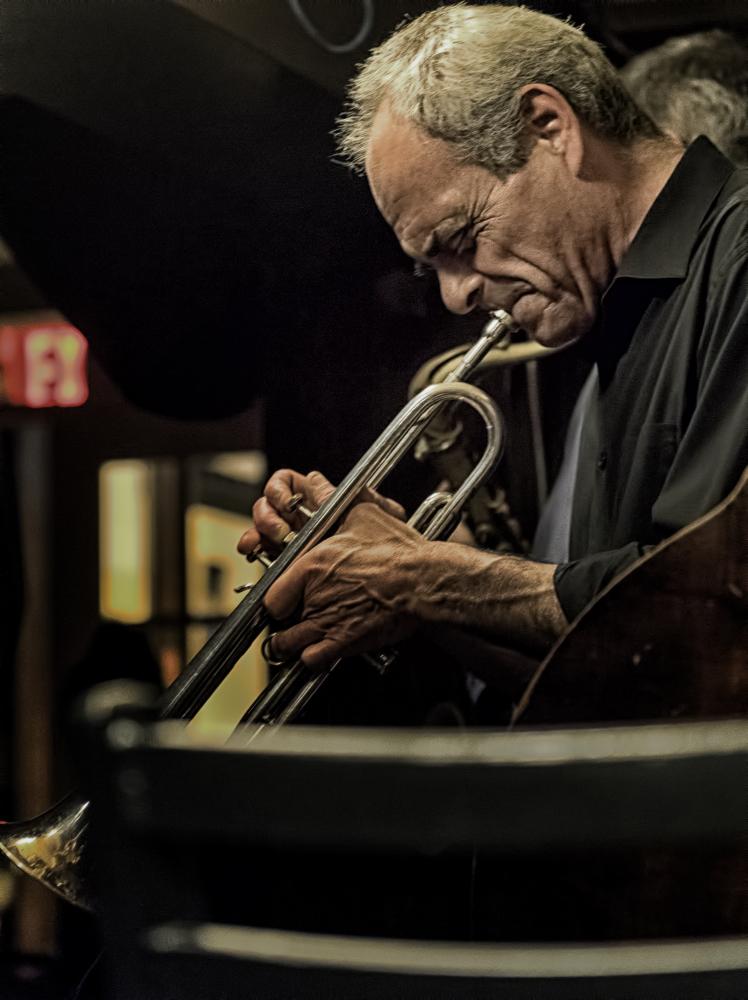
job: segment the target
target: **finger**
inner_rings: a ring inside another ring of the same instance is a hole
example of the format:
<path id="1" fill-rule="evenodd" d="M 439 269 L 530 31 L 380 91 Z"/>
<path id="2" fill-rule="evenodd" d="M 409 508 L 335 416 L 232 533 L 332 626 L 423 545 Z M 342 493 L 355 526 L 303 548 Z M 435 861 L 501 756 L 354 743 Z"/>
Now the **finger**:
<path id="1" fill-rule="evenodd" d="M 405 509 L 396 501 L 382 495 L 375 489 L 368 487 L 361 491 L 361 502 L 373 502 L 381 509 L 392 516 L 400 520 L 405 520 Z"/>
<path id="2" fill-rule="evenodd" d="M 357 504 L 346 513 L 342 527 L 342 531 L 338 532 L 337 538 L 344 532 L 351 530 L 357 532 L 359 540 L 366 539 L 374 541 L 381 537 L 394 534 L 403 541 L 410 537 L 414 540 L 422 541 L 423 537 L 399 518 L 395 518 L 381 507 L 372 502 L 363 502 Z M 393 520 L 397 520 L 397 524 L 393 524 Z"/>
<path id="3" fill-rule="evenodd" d="M 377 494 L 375 500 L 378 506 L 385 512 L 401 521 L 405 521 L 406 517 L 406 513 L 404 507 L 396 501 L 390 498 L 384 497 Z"/>
<path id="4" fill-rule="evenodd" d="M 275 633 L 270 644 L 270 651 L 273 658 L 286 662 L 301 657 L 306 647 L 317 645 L 324 636 L 324 631 L 318 623 L 313 620 L 305 620 L 283 631 Z"/>
<path id="5" fill-rule="evenodd" d="M 277 620 L 282 620 L 290 616 L 300 603 L 303 597 L 305 584 L 305 560 L 303 556 L 292 564 L 272 585 L 265 596 L 264 603 L 266 609 L 271 616 Z"/>
<path id="6" fill-rule="evenodd" d="M 249 555 L 257 546 L 261 540 L 259 533 L 253 525 L 246 530 L 237 543 L 237 550 L 244 555 Z"/>
<path id="7" fill-rule="evenodd" d="M 340 644 L 330 639 L 323 639 L 323 640 L 306 644 L 296 655 L 300 657 L 303 663 L 309 667 L 316 668 L 327 666 L 333 663 L 343 655 L 343 651 Z"/>
<path id="8" fill-rule="evenodd" d="M 266 498 L 279 515 L 290 514 L 289 505 L 294 494 L 301 493 L 307 496 L 306 483 L 307 477 L 293 470 L 287 469 L 281 469 L 274 473 L 268 481 L 263 492 Z"/>
<path id="9" fill-rule="evenodd" d="M 306 478 L 306 494 L 314 507 L 319 508 L 324 502 L 334 491 L 335 487 L 323 474 L 318 471 L 311 471 Z"/>
<path id="10" fill-rule="evenodd" d="M 324 628 L 316 619 L 307 619 L 281 632 L 275 633 L 272 638 L 270 651 L 273 657 L 287 662 L 293 659 L 300 659 L 306 665 L 313 668 L 327 666 L 343 656 L 354 655 L 372 647 L 372 643 L 362 642 L 346 645 L 339 640 L 327 636 Z"/>
<path id="11" fill-rule="evenodd" d="M 253 518 L 255 530 L 263 537 L 275 545 L 280 545 L 291 529 L 290 524 L 279 515 L 276 508 L 264 495 L 256 501 L 253 507 Z"/>

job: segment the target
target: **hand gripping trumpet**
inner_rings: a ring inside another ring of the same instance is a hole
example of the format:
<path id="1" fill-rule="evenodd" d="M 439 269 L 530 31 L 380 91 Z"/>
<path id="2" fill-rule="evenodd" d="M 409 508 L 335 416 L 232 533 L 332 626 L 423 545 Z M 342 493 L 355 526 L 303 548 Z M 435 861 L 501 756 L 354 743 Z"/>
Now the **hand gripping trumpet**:
<path id="1" fill-rule="evenodd" d="M 432 494 L 420 506 L 409 522 L 430 540 L 446 538 L 456 524 L 463 506 L 493 471 L 503 451 L 503 421 L 494 401 L 482 390 L 466 382 L 487 355 L 515 327 L 507 312 L 494 312 L 477 340 L 441 384 L 428 386 L 410 400 L 320 508 L 312 514 L 275 560 L 263 560 L 268 567 L 262 579 L 252 588 L 163 695 L 158 708 L 161 718 L 191 719 L 269 623 L 263 600 L 268 590 L 290 564 L 333 530 L 365 487 L 376 488 L 421 436 L 429 423 L 445 406 L 467 405 L 477 412 L 486 430 L 486 442 L 483 454 L 455 492 Z M 74 793 L 43 814 L 31 820 L 6 824 L 0 828 L 0 849 L 15 865 L 67 900 L 84 908 L 93 908 L 86 859 L 89 803 Z M 313 671 L 300 662 L 282 665 L 273 680 L 249 708 L 242 721 L 252 725 L 249 739 L 263 726 L 280 725 L 295 719 L 337 664 Z"/>

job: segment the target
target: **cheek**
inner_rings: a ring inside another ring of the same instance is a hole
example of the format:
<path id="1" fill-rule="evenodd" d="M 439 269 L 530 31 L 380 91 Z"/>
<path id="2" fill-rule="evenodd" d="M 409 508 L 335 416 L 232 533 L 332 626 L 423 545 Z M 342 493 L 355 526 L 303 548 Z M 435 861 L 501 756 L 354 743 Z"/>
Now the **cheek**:
<path id="1" fill-rule="evenodd" d="M 495 233 L 493 238 L 479 239 L 473 259 L 473 268 L 489 278 L 509 280 L 521 280 L 533 286 L 538 292 L 551 298 L 557 297 L 553 293 L 561 286 L 559 260 L 555 254 L 548 252 L 547 247 L 552 244 L 539 238 L 535 241 L 530 233 L 518 234 L 516 239 L 509 239 L 507 233 L 500 239 Z"/>
<path id="2" fill-rule="evenodd" d="M 559 301 L 550 303 L 542 312 L 532 333 L 534 339 L 543 346 L 552 347 L 560 347 L 579 339 L 589 332 L 594 323 L 595 316 L 590 314 L 581 299 L 565 295 Z"/>
<path id="3" fill-rule="evenodd" d="M 512 258 L 501 245 L 492 240 L 478 238 L 473 258 L 473 265 L 476 271 L 489 275 L 497 275 L 504 271 Z"/>

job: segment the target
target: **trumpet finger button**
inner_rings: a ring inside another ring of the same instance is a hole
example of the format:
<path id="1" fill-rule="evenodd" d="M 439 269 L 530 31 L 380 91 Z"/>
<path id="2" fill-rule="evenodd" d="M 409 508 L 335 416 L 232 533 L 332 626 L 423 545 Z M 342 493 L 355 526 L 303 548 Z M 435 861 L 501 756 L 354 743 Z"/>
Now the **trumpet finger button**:
<path id="1" fill-rule="evenodd" d="M 246 555 L 247 561 L 252 562 L 259 561 L 265 568 L 269 568 L 272 564 L 273 560 L 262 548 L 261 544 L 258 544 L 251 552 Z"/>
<path id="2" fill-rule="evenodd" d="M 289 512 L 295 512 L 304 499 L 304 493 L 298 492 L 292 495 L 287 503 L 286 507 Z"/>
<path id="3" fill-rule="evenodd" d="M 301 502 L 304 500 L 304 494 L 300 493 L 296 493 L 292 495 L 287 504 L 287 510 L 291 513 L 297 512 L 300 513 L 308 519 L 312 516 L 313 512 Z"/>

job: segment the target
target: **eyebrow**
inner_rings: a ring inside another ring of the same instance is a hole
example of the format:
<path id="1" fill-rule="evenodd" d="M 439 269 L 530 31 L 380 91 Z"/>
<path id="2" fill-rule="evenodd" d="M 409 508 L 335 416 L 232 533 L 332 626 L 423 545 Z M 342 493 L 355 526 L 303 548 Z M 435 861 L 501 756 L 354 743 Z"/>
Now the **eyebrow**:
<path id="1" fill-rule="evenodd" d="M 439 250 L 439 241 L 436 232 L 432 231 L 420 249 L 418 249 L 409 243 L 401 243 L 401 247 L 406 254 L 417 261 L 432 258 L 438 254 Z"/>
<path id="2" fill-rule="evenodd" d="M 432 259 L 437 256 L 443 251 L 445 244 L 467 228 L 471 224 L 465 216 L 457 216 L 442 222 L 433 229 L 422 248 L 421 252 L 409 255 L 419 259 Z"/>

